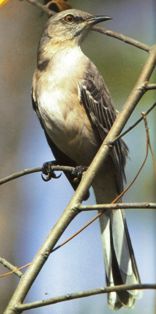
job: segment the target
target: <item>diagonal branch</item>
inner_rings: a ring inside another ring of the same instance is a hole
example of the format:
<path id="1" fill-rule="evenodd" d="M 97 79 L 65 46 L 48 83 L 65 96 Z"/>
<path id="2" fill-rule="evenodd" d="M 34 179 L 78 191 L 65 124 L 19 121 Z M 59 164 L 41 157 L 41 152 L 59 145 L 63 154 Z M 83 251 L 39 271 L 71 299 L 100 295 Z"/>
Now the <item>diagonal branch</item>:
<path id="1" fill-rule="evenodd" d="M 123 132 L 117 137 L 116 138 L 112 143 L 112 144 L 116 142 L 118 140 L 124 136 L 137 126 L 138 124 L 144 120 L 143 116 L 141 117 L 133 124 L 127 129 Z M 147 116 L 156 106 L 156 101 L 144 114 Z"/>
<path id="2" fill-rule="evenodd" d="M 150 46 L 143 43 L 139 41 L 127 36 L 117 32 L 110 30 L 104 28 L 100 26 L 94 26 L 92 29 L 107 36 L 115 38 L 127 44 L 131 45 L 147 52 L 149 52 L 151 47 Z"/>

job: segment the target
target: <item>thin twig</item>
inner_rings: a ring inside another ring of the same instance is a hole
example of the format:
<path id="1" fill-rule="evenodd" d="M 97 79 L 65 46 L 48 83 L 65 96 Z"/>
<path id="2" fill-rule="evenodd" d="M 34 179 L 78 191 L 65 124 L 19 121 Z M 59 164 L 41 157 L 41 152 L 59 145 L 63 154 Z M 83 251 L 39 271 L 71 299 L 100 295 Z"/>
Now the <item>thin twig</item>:
<path id="1" fill-rule="evenodd" d="M 21 273 L 20 271 L 21 270 L 26 268 L 30 266 L 31 264 L 31 262 L 30 262 L 26 264 L 15 268 L 17 269 L 15 270 L 19 271 L 19 273 L 20 275 L 20 273 L 23 275 L 22 271 Z M 7 272 L 6 272 L 0 275 L 0 279 L 3 278 L 7 277 L 13 274 L 14 272 L 14 270 L 11 271 Z"/>
<path id="2" fill-rule="evenodd" d="M 146 89 L 147 90 L 156 90 L 156 84 L 154 83 L 150 83 L 152 84 L 147 84 Z"/>
<path id="3" fill-rule="evenodd" d="M 76 232 L 73 234 L 59 245 L 54 247 L 51 251 L 51 253 L 52 253 L 61 248 L 72 240 L 87 228 L 101 216 L 102 216 L 103 213 L 99 213 L 101 214 L 98 214 L 90 220 L 84 225 Z M 79 207 L 77 207 L 77 208 L 79 212 Z"/>
<path id="4" fill-rule="evenodd" d="M 117 203 L 105 204 L 87 205 L 83 205 L 79 206 L 79 210 L 82 211 L 88 211 L 97 210 L 104 211 L 108 209 L 114 210 L 119 209 L 156 209 L 156 203 L 141 202 L 139 203 Z"/>
<path id="5" fill-rule="evenodd" d="M 34 168 L 30 168 L 24 169 L 18 172 L 16 172 L 12 174 L 1 179 L 0 180 L 0 185 L 2 185 L 8 182 L 23 176 L 28 175 L 34 173 L 41 172 L 43 171 L 43 167 L 36 167 Z M 76 167 L 67 166 L 57 165 L 53 165 L 55 166 L 51 166 L 51 171 L 57 171 L 72 172 L 75 168 Z"/>
<path id="6" fill-rule="evenodd" d="M 38 167 L 34 168 L 24 169 L 23 170 L 16 172 L 12 174 L 1 179 L 0 180 L 0 185 L 2 185 L 8 182 L 23 176 L 34 173 L 39 172 L 43 171 L 42 170 L 42 167 Z"/>
<path id="7" fill-rule="evenodd" d="M 19 270 L 17 266 L 15 266 L 9 262 L 4 258 L 0 257 L 0 262 L 2 265 L 10 270 L 12 270 L 10 271 L 18 276 L 18 277 L 22 277 L 23 273 Z M 5 277 L 5 274 L 1 274 L 0 277 L 1 278 Z"/>
<path id="8" fill-rule="evenodd" d="M 147 113 L 143 112 L 141 114 L 143 118 L 145 128 L 146 134 L 146 146 L 149 147 L 150 139 L 149 131 L 147 119 L 146 114 Z"/>
<path id="9" fill-rule="evenodd" d="M 95 26 L 92 28 L 93 30 L 108 36 L 111 37 L 115 38 L 127 44 L 131 45 L 147 52 L 149 52 L 151 47 L 150 46 L 143 43 L 130 37 L 129 37 L 117 32 L 115 32 L 111 30 L 106 29 L 100 26 Z"/>
<path id="10" fill-rule="evenodd" d="M 108 209 L 114 210 L 119 209 L 156 209 L 156 203 L 150 203 L 145 202 L 141 203 L 129 203 L 105 204 L 87 205 L 82 205 L 78 207 L 78 210 L 82 212 L 85 211 L 90 211 L 97 210 L 104 211 Z M 64 241 L 59 245 L 54 248 L 51 253 L 52 253 L 59 249 L 69 242 L 79 234 L 83 231 L 90 225 L 93 223 L 93 219 L 92 221 L 89 221 L 89 222 L 70 237 Z M 0 278 L 3 278 L 11 275 L 15 272 L 13 271 L 5 273 L 4 272 L 1 276 L 0 274 Z M 18 272 L 21 269 L 28 267 L 31 265 L 31 262 L 27 263 L 27 264 L 17 268 Z M 94 221 L 97 220 L 98 217 L 96 215 L 94 218 Z"/>
<path id="11" fill-rule="evenodd" d="M 141 202 L 139 203 L 119 203 L 115 204 L 111 203 L 107 204 L 86 205 L 82 205 L 78 207 L 78 210 L 82 212 L 85 211 L 92 211 L 97 210 L 104 211 L 108 209 L 114 210 L 119 209 L 156 209 L 156 203 Z M 70 237 L 63 242 L 52 250 L 52 252 L 53 252 L 60 248 L 69 242 L 79 234 L 90 225 L 94 222 L 93 221 L 89 221 L 89 222 L 75 233 Z M 13 270 L 11 271 L 0 275 L 0 278 L 6 277 L 12 275 L 15 271 Z M 31 262 L 30 262 L 25 265 L 19 267 L 15 267 L 17 270 L 18 271 L 25 268 L 30 266 L 31 264 Z M 94 217 L 95 220 L 97 220 L 97 217 Z M 1 258 L 0 261 L 1 263 Z M 4 263 L 3 264 L 5 267 Z"/>
<path id="12" fill-rule="evenodd" d="M 25 310 L 32 309 L 45 306 L 62 302 L 66 301 L 75 300 L 73 299 L 83 298 L 95 295 L 103 294 L 107 293 L 114 292 L 129 290 L 151 290 L 156 289 L 156 284 L 136 284 L 134 285 L 121 285 L 110 287 L 95 289 L 84 291 L 72 293 L 69 293 L 65 295 L 57 297 L 46 299 L 48 300 L 41 300 L 25 304 L 18 304 L 16 305 L 16 309 L 21 311 Z"/>
<path id="13" fill-rule="evenodd" d="M 123 132 L 117 137 L 115 139 L 111 144 L 115 143 L 115 142 L 124 136 L 137 126 L 139 123 L 143 121 L 143 117 L 140 118 L 133 124 L 127 129 Z M 145 113 L 146 117 L 156 106 L 156 101 Z"/>
<path id="14" fill-rule="evenodd" d="M 136 180 L 139 176 L 145 165 L 148 157 L 149 149 L 149 133 L 147 131 L 147 120 L 145 120 L 145 117 L 142 113 L 143 120 L 145 124 L 146 138 L 146 148 L 145 157 L 137 173 L 133 179 L 128 186 L 126 186 L 122 192 L 118 195 L 117 196 L 113 201 L 112 203 L 115 203 L 119 201 L 124 194 L 125 196 L 125 194 L 133 185 Z"/>
<path id="15" fill-rule="evenodd" d="M 150 138 L 150 135 L 148 125 L 146 114 L 145 112 L 142 112 L 142 115 L 144 122 L 146 133 L 147 143 L 148 147 L 150 150 L 152 158 L 153 165 L 155 176 L 156 174 L 156 162 L 153 149 L 152 146 Z"/>
<path id="16" fill-rule="evenodd" d="M 153 166 L 155 177 L 156 179 L 156 158 L 155 157 L 153 147 L 152 149 L 151 140 L 149 143 L 150 152 L 151 152 Z"/>

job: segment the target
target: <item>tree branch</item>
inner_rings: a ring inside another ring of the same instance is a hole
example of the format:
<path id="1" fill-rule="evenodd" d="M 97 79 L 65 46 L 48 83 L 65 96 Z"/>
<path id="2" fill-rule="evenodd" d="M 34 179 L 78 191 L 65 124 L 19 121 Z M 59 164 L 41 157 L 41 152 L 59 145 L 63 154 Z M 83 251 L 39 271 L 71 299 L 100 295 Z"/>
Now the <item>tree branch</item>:
<path id="1" fill-rule="evenodd" d="M 140 49 L 145 51 L 148 52 L 149 52 L 151 48 L 150 46 L 143 43 L 139 41 L 125 35 L 117 32 L 115 32 L 111 30 L 109 30 L 99 26 L 94 26 L 92 29 L 92 30 L 103 34 L 107 36 L 115 38 L 125 43 L 133 46 Z"/>
<path id="2" fill-rule="evenodd" d="M 0 180 L 0 185 L 2 185 L 8 182 L 23 176 L 34 173 L 41 172 L 43 171 L 43 167 L 37 167 L 33 168 L 30 168 L 22 170 L 18 172 L 16 172 L 12 174 L 1 179 Z M 75 170 L 75 167 L 66 166 L 58 165 L 53 165 L 55 166 L 51 166 L 51 171 L 58 171 L 71 172 Z"/>
<path id="3" fill-rule="evenodd" d="M 112 143 L 113 144 L 118 140 L 124 136 L 137 126 L 138 124 L 144 120 L 143 116 L 141 116 L 138 120 L 127 129 L 123 132 L 117 137 L 116 138 Z M 144 114 L 147 116 L 156 106 L 156 101 Z"/>
<path id="4" fill-rule="evenodd" d="M 119 203 L 111 204 L 113 203 L 108 204 L 104 204 L 88 205 L 83 205 L 79 206 L 79 210 L 82 211 L 89 211 L 96 210 L 105 211 L 106 209 L 110 209 L 114 210 L 119 209 L 156 209 L 156 203 L 141 202 L 139 203 Z"/>
<path id="5" fill-rule="evenodd" d="M 135 290 L 135 289 L 139 290 L 143 290 L 156 289 L 156 284 L 136 284 L 134 285 L 120 285 L 112 287 L 110 287 L 95 289 L 80 292 L 70 293 L 62 296 L 46 299 L 48 300 L 37 301 L 25 304 L 17 304 L 16 306 L 16 310 L 20 311 L 20 312 L 25 310 L 32 309 L 45 306 L 54 304 L 66 301 L 75 300 L 73 299 L 83 298 L 95 295 L 103 294 L 111 292 L 129 290 Z"/>
<path id="6" fill-rule="evenodd" d="M 9 262 L 4 258 L 0 257 L 0 263 L 5 267 L 10 270 L 19 277 L 22 277 L 23 273 L 20 271 L 19 271 L 18 267 L 15 266 Z M 5 275 L 0 275 L 0 278 L 5 277 L 6 273 Z"/>
<path id="7" fill-rule="evenodd" d="M 149 90 L 155 90 L 156 88 L 156 84 L 154 83 L 150 83 L 152 84 L 147 84 L 146 88 L 147 92 Z"/>

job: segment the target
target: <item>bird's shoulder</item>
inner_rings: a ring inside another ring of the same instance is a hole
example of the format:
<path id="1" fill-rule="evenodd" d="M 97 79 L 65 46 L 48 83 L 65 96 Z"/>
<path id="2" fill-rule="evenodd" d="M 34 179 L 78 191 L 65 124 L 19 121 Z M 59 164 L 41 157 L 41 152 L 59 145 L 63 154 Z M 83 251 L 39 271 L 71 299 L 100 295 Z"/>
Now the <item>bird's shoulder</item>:
<path id="1" fill-rule="evenodd" d="M 88 61 L 86 64 L 82 85 L 85 86 L 88 91 L 89 92 L 90 92 L 93 98 L 97 101 L 99 101 L 103 96 L 105 100 L 105 103 L 111 104 L 111 108 L 113 106 L 112 101 L 109 90 L 106 84 L 102 75 L 96 66 L 92 61 L 88 59 Z"/>

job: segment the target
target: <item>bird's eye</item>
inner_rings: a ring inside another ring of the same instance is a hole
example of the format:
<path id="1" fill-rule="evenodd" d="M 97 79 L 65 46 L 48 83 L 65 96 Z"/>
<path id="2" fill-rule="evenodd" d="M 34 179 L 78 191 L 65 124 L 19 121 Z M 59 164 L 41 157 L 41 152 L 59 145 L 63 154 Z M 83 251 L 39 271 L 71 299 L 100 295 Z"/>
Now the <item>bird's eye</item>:
<path id="1" fill-rule="evenodd" d="M 74 21 L 74 16 L 71 14 L 69 14 L 65 16 L 64 19 L 66 22 L 70 23 Z"/>

